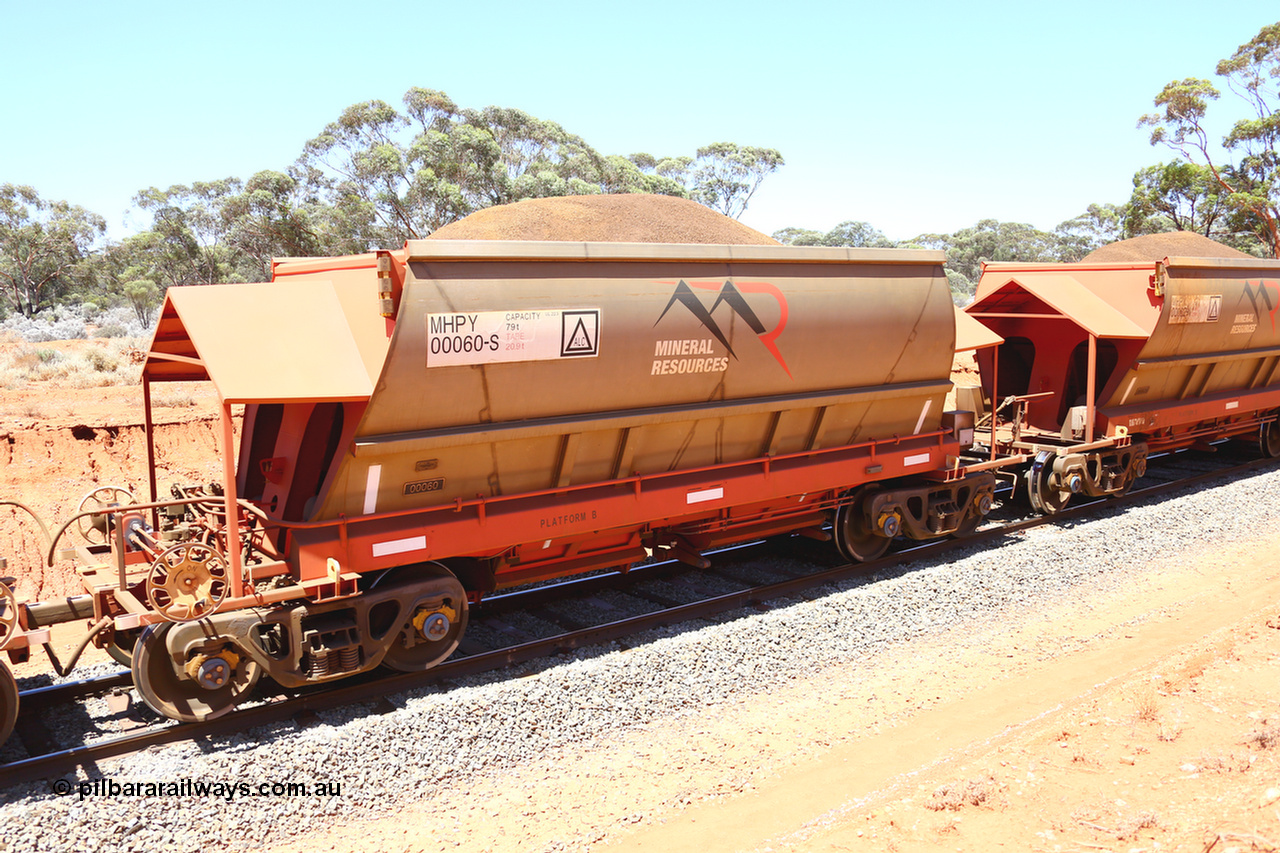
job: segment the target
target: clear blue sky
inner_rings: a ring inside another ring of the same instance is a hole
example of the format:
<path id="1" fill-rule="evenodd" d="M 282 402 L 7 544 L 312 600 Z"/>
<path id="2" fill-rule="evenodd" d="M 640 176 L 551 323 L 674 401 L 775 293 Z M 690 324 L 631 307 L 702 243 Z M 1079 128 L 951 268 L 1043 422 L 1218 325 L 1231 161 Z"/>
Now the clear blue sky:
<path id="1" fill-rule="evenodd" d="M 896 239 L 960 228 L 990 217 L 1049 229 L 1095 202 L 1124 202 L 1135 170 L 1174 156 L 1150 145 L 1135 123 L 1167 81 L 1188 76 L 1212 78 L 1215 64 L 1280 16 L 1270 2 L 1142 2 L 1002 3 L 908 2 L 652 2 L 635 4 L 542 2 L 314 2 L 124 3 L 0 0 L 6 55 L 0 93 L 0 182 L 32 184 L 45 198 L 65 198 L 106 216 L 116 238 L 148 223 L 126 213 L 138 189 L 286 168 L 311 138 L 351 103 L 376 98 L 395 104 L 412 85 L 443 90 L 462 106 L 508 105 L 560 123 L 605 154 L 692 155 L 699 145 L 725 140 L 780 149 L 788 164 L 764 183 L 742 221 L 767 233 L 788 225 L 825 230 L 844 220 L 865 220 Z M 1243 114 L 1230 93 L 1210 112 L 1226 122 Z"/>

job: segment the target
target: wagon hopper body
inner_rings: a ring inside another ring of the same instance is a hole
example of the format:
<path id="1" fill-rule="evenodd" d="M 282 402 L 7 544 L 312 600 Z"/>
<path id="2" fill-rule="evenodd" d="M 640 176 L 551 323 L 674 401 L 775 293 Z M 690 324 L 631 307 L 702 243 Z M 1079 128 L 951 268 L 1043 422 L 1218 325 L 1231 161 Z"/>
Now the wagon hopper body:
<path id="1" fill-rule="evenodd" d="M 1272 260 L 1170 258 L 1153 263 L 1052 265 L 990 264 L 985 268 L 975 300 L 965 311 L 1003 339 L 978 353 L 983 396 L 1001 408 L 994 419 L 988 414 L 978 438 L 997 457 L 1028 463 L 1022 474 L 1036 507 L 1054 512 L 1074 493 L 1102 495 L 1124 492 L 1145 469 L 1146 453 L 1174 450 L 1231 437 L 1257 435 L 1267 456 L 1280 455 L 1280 433 L 1274 424 L 1280 403 L 1280 334 L 1274 318 L 1280 302 L 1280 267 Z"/>
<path id="2" fill-rule="evenodd" d="M 223 481 L 160 492 L 152 475 L 150 500 L 140 503 L 106 494 L 70 521 L 94 536 L 76 549 L 100 642 L 131 665 L 141 695 L 156 711 L 178 719 L 206 719 L 231 709 L 265 672 L 286 687 L 323 682 L 384 665 L 411 672 L 433 666 L 457 648 L 470 604 L 494 589 L 667 555 L 698 565 L 714 545 L 796 531 L 835 543 L 851 559 L 873 559 L 898 535 L 922 539 L 973 529 L 990 507 L 995 477 L 955 467 L 972 434 L 972 417 L 943 410 L 955 340 L 955 321 L 940 253 L 754 246 L 433 241 L 361 256 L 279 261 L 272 282 L 170 289 L 142 372 L 149 448 L 153 383 L 210 380 L 222 399 Z M 240 448 L 234 452 L 234 406 L 244 406 Z"/>

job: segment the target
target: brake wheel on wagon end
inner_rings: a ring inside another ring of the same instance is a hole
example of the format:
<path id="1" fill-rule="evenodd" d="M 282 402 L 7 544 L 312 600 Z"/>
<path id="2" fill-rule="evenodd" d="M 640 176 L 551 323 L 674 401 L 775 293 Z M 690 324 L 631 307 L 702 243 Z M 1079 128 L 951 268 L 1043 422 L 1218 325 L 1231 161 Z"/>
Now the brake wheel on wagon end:
<path id="1" fill-rule="evenodd" d="M 5 663 L 0 660 L 0 744 L 4 743 L 13 729 L 18 715 L 19 693 L 14 675 Z M 6 584 L 0 582 L 0 648 L 4 647 L 19 629 L 16 597 Z"/>
<path id="2" fill-rule="evenodd" d="M 134 504 L 132 493 L 123 487 L 111 486 L 102 486 L 89 492 L 82 497 L 76 509 L 76 515 L 89 511 L 102 510 L 91 515 L 77 518 L 75 529 L 83 540 L 90 545 L 104 544 L 109 540 L 107 512 Z"/>

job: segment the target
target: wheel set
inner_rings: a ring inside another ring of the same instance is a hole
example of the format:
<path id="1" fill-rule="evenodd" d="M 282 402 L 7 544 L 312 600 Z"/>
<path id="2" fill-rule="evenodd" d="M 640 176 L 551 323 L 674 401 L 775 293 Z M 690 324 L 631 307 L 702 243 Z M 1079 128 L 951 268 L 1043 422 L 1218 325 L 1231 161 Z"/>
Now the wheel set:
<path id="1" fill-rule="evenodd" d="M 1280 420 L 1273 419 L 1262 424 L 1259 430 L 1259 442 L 1261 451 L 1264 457 L 1271 459 L 1280 458 Z"/>
<path id="2" fill-rule="evenodd" d="M 222 716 L 244 701 L 264 674 L 288 688 L 320 683 L 381 666 L 400 672 L 423 672 L 447 658 L 457 647 L 468 621 L 468 601 L 462 585 L 448 569 L 437 563 L 410 564 L 383 572 L 363 595 L 317 607 L 300 604 L 273 609 L 214 612 L 202 603 L 216 594 L 209 589 L 222 577 L 210 569 L 224 564 L 202 545 L 193 545 L 158 561 L 147 581 L 160 613 L 181 617 L 148 626 L 137 635 L 117 635 L 112 644 L 122 654 L 125 643 L 134 642 L 129 663 L 138 693 L 149 708 L 168 718 L 186 722 L 201 722 Z"/>
<path id="3" fill-rule="evenodd" d="M 12 732 L 18 716 L 19 694 L 15 678 L 6 663 L 0 660 L 0 745 L 4 742 Z M 18 630 L 18 610 L 15 596 L 5 583 L 0 583 L 0 650 L 5 649 Z"/>
<path id="4" fill-rule="evenodd" d="M 233 709 L 252 690 L 261 675 L 261 666 L 250 657 L 224 645 L 204 649 L 176 648 L 172 642 L 174 623 L 161 623 L 147 627 L 138 639 L 131 663 L 132 678 L 140 696 L 151 709 L 166 717 L 185 722 L 199 722 L 219 717 Z"/>

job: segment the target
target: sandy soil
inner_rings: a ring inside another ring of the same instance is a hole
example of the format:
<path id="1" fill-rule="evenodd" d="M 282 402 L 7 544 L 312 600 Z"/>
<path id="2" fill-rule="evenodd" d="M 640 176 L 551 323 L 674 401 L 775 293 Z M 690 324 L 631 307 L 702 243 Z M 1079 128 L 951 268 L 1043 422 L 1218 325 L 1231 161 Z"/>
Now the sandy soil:
<path id="1" fill-rule="evenodd" d="M 1280 839 L 1280 567 L 1275 557 L 1280 535 L 1224 550 L 1207 549 L 1193 565 L 1166 569 L 1124 596 L 1083 596 L 1012 630 L 959 628 L 937 645 L 916 644 L 845 669 L 806 674 L 788 689 L 730 708 L 713 708 L 580 751 L 556 755 L 481 783 L 432 791 L 419 806 L 378 822 L 354 822 L 283 844 L 276 850 L 523 850 L 600 849 L 672 851 L 789 850 L 833 851 L 1034 850 L 1038 851 L 1273 850 Z"/>

